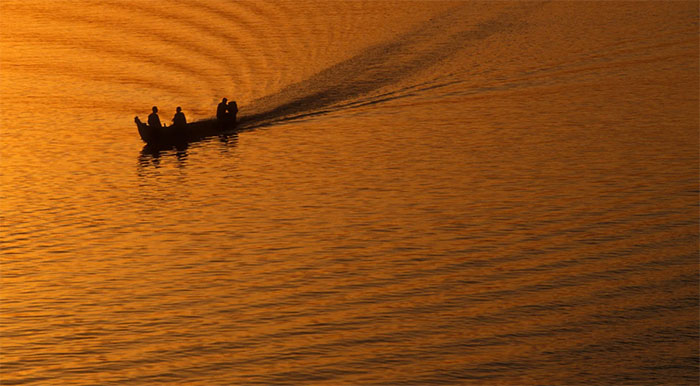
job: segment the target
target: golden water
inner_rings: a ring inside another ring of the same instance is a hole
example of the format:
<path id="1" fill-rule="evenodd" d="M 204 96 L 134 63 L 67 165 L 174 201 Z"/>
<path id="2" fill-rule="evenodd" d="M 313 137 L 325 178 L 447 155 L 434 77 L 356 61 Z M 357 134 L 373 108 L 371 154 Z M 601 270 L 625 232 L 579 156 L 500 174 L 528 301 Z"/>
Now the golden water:
<path id="1" fill-rule="evenodd" d="M 3 0 L 0 6 L 0 384 L 403 384 L 508 383 L 529 384 L 638 383 L 698 384 L 698 2 L 365 2 L 357 1 L 231 2 L 196 0 L 25 1 Z M 190 121 L 210 117 L 221 97 L 237 100 L 245 131 L 169 149 L 144 148 L 132 120 L 157 105 L 165 122 L 180 105 Z"/>

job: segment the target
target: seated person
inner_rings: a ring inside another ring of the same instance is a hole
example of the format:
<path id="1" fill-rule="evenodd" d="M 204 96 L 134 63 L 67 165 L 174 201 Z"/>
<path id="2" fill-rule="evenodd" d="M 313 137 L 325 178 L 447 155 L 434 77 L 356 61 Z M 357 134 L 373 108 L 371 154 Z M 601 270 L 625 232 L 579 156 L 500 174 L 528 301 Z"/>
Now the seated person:
<path id="1" fill-rule="evenodd" d="M 172 120 L 174 128 L 175 127 L 181 128 L 184 127 L 187 123 L 186 118 L 184 114 L 181 110 L 183 110 L 179 106 L 176 108 L 176 112 Z"/>
<path id="2" fill-rule="evenodd" d="M 217 105 L 217 109 L 216 116 L 219 123 L 223 123 L 226 117 L 227 103 L 227 98 L 223 98 L 221 102 Z"/>
<path id="3" fill-rule="evenodd" d="M 148 125 L 151 127 L 156 128 L 161 128 L 162 126 L 159 117 L 157 113 L 159 109 L 155 106 L 153 106 L 152 109 L 153 112 L 148 116 Z"/>
<path id="4" fill-rule="evenodd" d="M 232 101 L 228 103 L 227 109 L 229 124 L 235 124 L 236 122 L 236 117 L 238 110 L 237 103 L 234 101 Z"/>

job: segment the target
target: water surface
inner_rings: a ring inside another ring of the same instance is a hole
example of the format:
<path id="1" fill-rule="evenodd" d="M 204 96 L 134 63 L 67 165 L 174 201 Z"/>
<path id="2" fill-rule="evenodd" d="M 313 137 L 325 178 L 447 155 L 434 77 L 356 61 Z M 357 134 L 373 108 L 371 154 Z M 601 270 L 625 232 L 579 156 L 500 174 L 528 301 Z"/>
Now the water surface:
<path id="1" fill-rule="evenodd" d="M 182 0 L 163 3 L 129 0 L 69 2 L 8 0 L 0 3 L 0 220 L 0 379 L 3 384 L 541 384 L 696 384 L 698 379 L 698 94 L 698 2 L 231 2 Z M 171 148 L 144 148 L 131 119 L 157 105 L 165 122 L 181 105 L 189 120 L 210 118 L 221 97 L 238 100 L 244 131 Z"/>

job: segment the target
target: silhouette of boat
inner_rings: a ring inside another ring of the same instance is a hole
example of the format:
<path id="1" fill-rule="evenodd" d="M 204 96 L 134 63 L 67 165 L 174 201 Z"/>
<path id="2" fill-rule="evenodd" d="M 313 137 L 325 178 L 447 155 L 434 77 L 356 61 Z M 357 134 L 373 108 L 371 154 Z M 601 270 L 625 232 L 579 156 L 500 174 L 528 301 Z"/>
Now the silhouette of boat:
<path id="1" fill-rule="evenodd" d="M 171 143 L 193 142 L 208 137 L 231 131 L 236 127 L 235 123 L 231 125 L 224 127 L 216 120 L 212 119 L 192 122 L 180 127 L 171 126 L 159 128 L 149 126 L 141 121 L 137 116 L 134 120 L 136 124 L 142 140 L 148 144 Z"/>

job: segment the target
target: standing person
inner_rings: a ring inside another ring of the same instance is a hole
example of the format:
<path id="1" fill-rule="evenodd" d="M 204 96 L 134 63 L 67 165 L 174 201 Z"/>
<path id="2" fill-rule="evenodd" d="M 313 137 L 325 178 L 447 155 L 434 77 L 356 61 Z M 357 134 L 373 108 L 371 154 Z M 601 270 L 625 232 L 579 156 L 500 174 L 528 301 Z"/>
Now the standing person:
<path id="1" fill-rule="evenodd" d="M 227 107 L 229 119 L 229 123 L 232 125 L 236 123 L 236 117 L 238 110 L 238 109 L 236 101 L 232 101 L 230 102 L 229 102 Z"/>
<path id="2" fill-rule="evenodd" d="M 227 105 L 227 98 L 223 98 L 221 102 L 218 104 L 216 117 L 219 124 L 219 127 L 222 128 L 225 126 Z"/>
<path id="3" fill-rule="evenodd" d="M 153 128 L 161 128 L 162 126 L 161 122 L 157 113 L 159 109 L 155 106 L 152 107 L 152 112 L 148 117 L 148 125 Z"/>
<path id="4" fill-rule="evenodd" d="M 183 128 L 187 123 L 186 118 L 184 114 L 181 110 L 183 110 L 179 106 L 176 108 L 176 112 L 172 120 L 174 126 L 178 128 Z"/>

